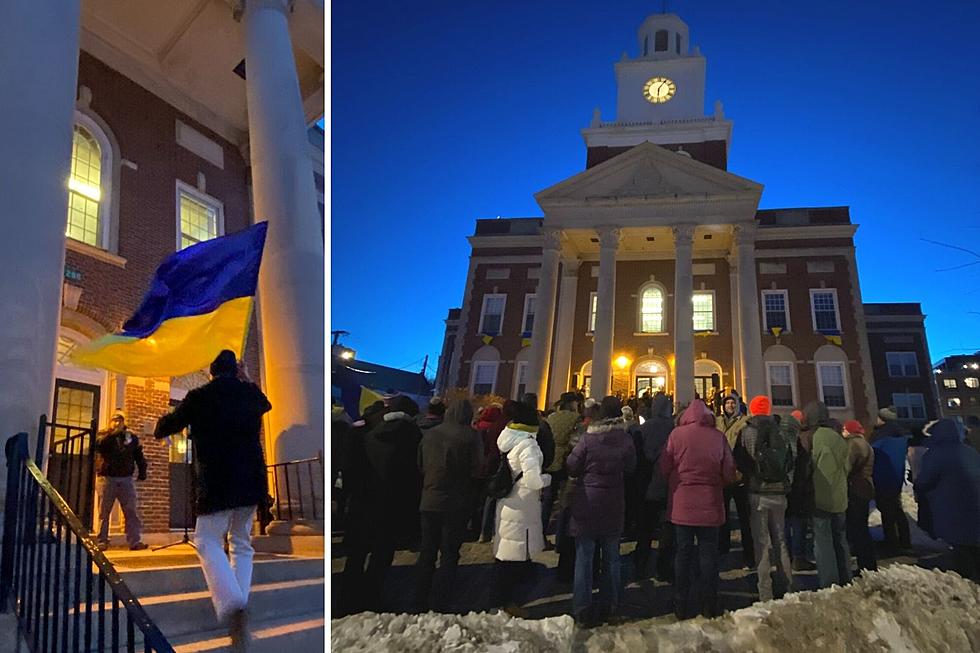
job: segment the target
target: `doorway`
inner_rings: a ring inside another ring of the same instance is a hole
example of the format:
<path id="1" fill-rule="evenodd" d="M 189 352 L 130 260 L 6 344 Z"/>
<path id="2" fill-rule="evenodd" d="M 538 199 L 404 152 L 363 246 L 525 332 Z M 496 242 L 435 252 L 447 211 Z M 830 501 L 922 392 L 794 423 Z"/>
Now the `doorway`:
<path id="1" fill-rule="evenodd" d="M 633 386 L 636 396 L 641 396 L 648 391 L 652 395 L 658 392 L 667 392 L 668 367 L 664 362 L 657 359 L 649 359 L 638 362 L 633 371 Z"/>

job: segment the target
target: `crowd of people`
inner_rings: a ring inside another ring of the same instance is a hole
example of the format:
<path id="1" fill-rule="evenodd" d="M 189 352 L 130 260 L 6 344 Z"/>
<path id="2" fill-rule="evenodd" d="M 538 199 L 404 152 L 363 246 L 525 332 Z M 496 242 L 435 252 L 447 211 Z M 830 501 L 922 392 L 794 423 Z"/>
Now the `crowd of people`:
<path id="1" fill-rule="evenodd" d="M 679 619 L 720 615 L 718 591 L 721 556 L 732 549 L 731 505 L 737 514 L 743 565 L 756 573 L 759 600 L 771 600 L 799 588 L 793 573 L 815 570 L 820 587 L 847 584 L 855 574 L 877 569 L 877 556 L 911 553 L 910 529 L 901 494 L 907 481 L 914 489 L 920 527 L 951 547 L 957 572 L 980 583 L 980 453 L 974 447 L 980 435 L 947 418 L 930 423 L 913 437 L 891 407 L 880 410 L 871 429 L 855 420 L 837 421 L 821 401 L 782 415 L 773 413 L 769 397 L 755 396 L 746 404 L 736 392 L 727 389 L 676 407 L 664 392 L 626 400 L 610 395 L 598 401 L 576 392 L 565 392 L 552 410 L 540 411 L 534 394 L 475 410 L 470 400 L 432 398 L 422 415 L 418 405 L 404 395 L 370 405 L 355 423 L 336 407 L 332 417 L 336 519 L 343 524 L 346 561 L 340 582 L 338 612 L 382 611 L 385 580 L 397 549 L 416 548 L 417 552 L 414 610 L 451 610 L 461 546 L 467 538 L 489 544 L 494 559 L 489 608 L 500 608 L 513 616 L 527 616 L 520 597 L 532 574 L 532 559 L 546 549 L 558 552 L 557 581 L 572 584 L 572 617 L 585 627 L 616 621 L 626 581 L 655 578 L 673 585 L 673 611 Z M 881 512 L 884 543 L 876 548 L 868 528 L 872 501 Z M 629 556 L 620 555 L 623 541 L 637 542 Z M 648 568 L 656 550 L 654 574 Z"/>

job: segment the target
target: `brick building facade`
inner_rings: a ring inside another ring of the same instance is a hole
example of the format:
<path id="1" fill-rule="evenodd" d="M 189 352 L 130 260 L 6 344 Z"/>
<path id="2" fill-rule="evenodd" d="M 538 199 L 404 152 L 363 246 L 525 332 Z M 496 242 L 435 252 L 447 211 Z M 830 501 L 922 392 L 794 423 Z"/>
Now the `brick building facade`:
<path id="1" fill-rule="evenodd" d="M 573 387 L 595 396 L 641 394 L 646 388 L 663 389 L 683 402 L 716 388 L 737 388 L 742 395 L 770 394 L 776 411 L 785 413 L 817 398 L 826 402 L 835 418 L 870 420 L 879 406 L 856 259 L 853 225 L 848 207 L 759 209 L 763 185 L 727 171 L 732 124 L 717 101 L 712 115 L 704 116 L 704 57 L 689 48 L 688 27 L 673 14 L 651 15 L 639 28 L 640 55 L 615 63 L 618 88 L 617 120 L 604 122 L 598 109 L 583 135 L 586 145 L 586 170 L 535 194 L 543 217 L 476 221 L 462 306 L 450 312 L 436 389 L 465 388 L 471 393 L 516 397 L 524 391 L 536 391 L 543 406 Z"/>

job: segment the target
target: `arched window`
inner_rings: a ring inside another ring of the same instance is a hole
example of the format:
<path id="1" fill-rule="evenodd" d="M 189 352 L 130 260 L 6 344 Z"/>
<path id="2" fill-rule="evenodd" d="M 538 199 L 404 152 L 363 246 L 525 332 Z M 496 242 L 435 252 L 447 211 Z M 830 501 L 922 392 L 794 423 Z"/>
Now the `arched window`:
<path id="1" fill-rule="evenodd" d="M 114 200 L 117 196 L 114 191 L 118 183 L 118 148 L 110 137 L 102 120 L 78 109 L 75 113 L 69 183 L 68 212 L 65 235 L 73 240 L 102 249 L 111 250 L 113 239 L 110 226 Z"/>
<path id="2" fill-rule="evenodd" d="M 658 30 L 655 35 L 655 51 L 660 52 L 664 52 L 668 51 L 669 32 L 666 30 Z"/>
<path id="3" fill-rule="evenodd" d="M 791 349 L 783 345 L 771 345 L 764 353 L 763 357 L 766 374 L 768 392 L 774 409 L 790 409 L 798 404 L 799 398 L 796 363 L 797 356 Z"/>
<path id="4" fill-rule="evenodd" d="M 514 400 L 520 400 L 526 392 L 534 390 L 527 387 L 527 376 L 531 355 L 531 347 L 523 347 L 515 358 L 515 369 L 511 395 Z"/>
<path id="5" fill-rule="evenodd" d="M 665 293 L 663 288 L 659 283 L 649 282 L 641 287 L 639 294 L 639 333 L 663 333 L 665 321 Z"/>

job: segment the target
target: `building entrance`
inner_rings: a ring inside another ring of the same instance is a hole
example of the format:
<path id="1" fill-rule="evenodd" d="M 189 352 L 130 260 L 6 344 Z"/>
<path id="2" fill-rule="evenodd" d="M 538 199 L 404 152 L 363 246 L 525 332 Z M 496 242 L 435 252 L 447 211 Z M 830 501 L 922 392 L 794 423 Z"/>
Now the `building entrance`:
<path id="1" fill-rule="evenodd" d="M 667 366 L 658 360 L 646 360 L 638 363 L 635 368 L 633 373 L 634 379 L 633 387 L 637 396 L 643 396 L 647 391 L 652 395 L 658 392 L 667 392 Z"/>

